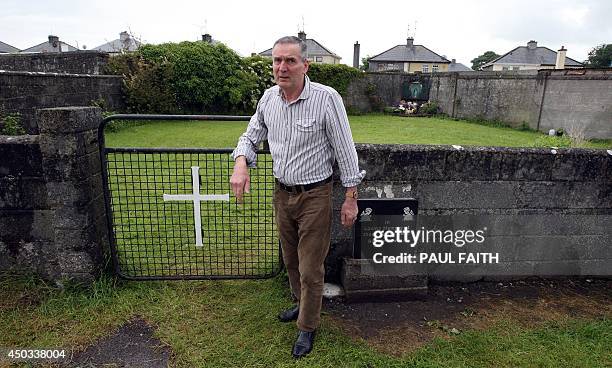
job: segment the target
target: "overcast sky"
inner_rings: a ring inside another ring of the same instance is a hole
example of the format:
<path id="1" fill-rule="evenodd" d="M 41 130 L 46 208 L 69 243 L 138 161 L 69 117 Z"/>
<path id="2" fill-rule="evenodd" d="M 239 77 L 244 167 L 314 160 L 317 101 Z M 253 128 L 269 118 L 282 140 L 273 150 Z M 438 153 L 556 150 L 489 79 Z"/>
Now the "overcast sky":
<path id="1" fill-rule="evenodd" d="M 535 39 L 539 45 L 557 50 L 564 45 L 568 50 L 567 56 L 582 62 L 594 46 L 612 42 L 612 0 L 558 0 L 542 1 L 530 0 L 478 1 L 369 1 L 336 2 L 331 0 L 287 1 L 195 1 L 188 0 L 160 1 L 94 0 L 90 1 L 62 0 L 0 0 L 0 40 L 22 50 L 45 41 L 50 33 L 56 35 L 63 41 L 74 46 L 92 48 L 119 37 L 120 31 L 127 30 L 149 43 L 175 42 L 201 39 L 200 34 L 206 32 L 244 56 L 270 48 L 275 40 L 284 35 L 295 35 L 304 20 L 304 29 L 308 36 L 342 57 L 342 63 L 352 65 L 353 45 L 357 40 L 361 45 L 361 57 L 378 54 L 396 45 L 405 43 L 409 26 L 415 44 L 423 45 L 437 53 L 471 67 L 470 60 L 489 50 L 502 54 Z"/>

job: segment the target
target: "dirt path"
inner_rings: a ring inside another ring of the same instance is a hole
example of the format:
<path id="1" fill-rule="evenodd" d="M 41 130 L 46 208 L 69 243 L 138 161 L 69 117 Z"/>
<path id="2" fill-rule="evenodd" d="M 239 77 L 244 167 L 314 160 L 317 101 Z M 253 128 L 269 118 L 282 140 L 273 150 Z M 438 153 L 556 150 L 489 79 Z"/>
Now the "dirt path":
<path id="1" fill-rule="evenodd" d="M 447 337 L 465 330 L 472 329 L 482 330 L 503 319 L 510 319 L 530 327 L 544 322 L 569 318 L 595 318 L 612 315 L 612 280 L 587 279 L 583 280 L 536 280 L 505 282 L 481 282 L 465 284 L 430 285 L 429 295 L 422 300 L 398 302 L 345 304 L 341 301 L 327 301 L 324 308 L 334 322 L 354 338 L 363 338 L 369 344 L 379 351 L 395 355 L 402 355 L 428 343 L 436 336 Z"/>
<path id="2" fill-rule="evenodd" d="M 139 318 L 136 318 L 122 326 L 115 332 L 109 336 L 98 341 L 83 351 L 75 355 L 70 362 L 63 365 L 69 367 L 131 367 L 164 368 L 168 366 L 170 355 L 170 348 L 157 339 L 153 337 L 154 328 L 150 326 L 147 322 Z"/>

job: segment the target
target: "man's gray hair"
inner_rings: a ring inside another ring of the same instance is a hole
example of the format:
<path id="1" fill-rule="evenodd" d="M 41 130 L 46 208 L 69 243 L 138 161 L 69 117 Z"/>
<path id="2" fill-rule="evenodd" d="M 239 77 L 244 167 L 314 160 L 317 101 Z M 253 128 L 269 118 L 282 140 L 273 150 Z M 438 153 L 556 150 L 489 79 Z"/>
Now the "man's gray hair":
<path id="1" fill-rule="evenodd" d="M 306 61 L 308 56 L 307 51 L 307 46 L 305 42 L 301 39 L 297 37 L 293 36 L 286 36 L 279 39 L 274 43 L 273 48 L 278 44 L 294 44 L 299 45 L 302 59 Z"/>

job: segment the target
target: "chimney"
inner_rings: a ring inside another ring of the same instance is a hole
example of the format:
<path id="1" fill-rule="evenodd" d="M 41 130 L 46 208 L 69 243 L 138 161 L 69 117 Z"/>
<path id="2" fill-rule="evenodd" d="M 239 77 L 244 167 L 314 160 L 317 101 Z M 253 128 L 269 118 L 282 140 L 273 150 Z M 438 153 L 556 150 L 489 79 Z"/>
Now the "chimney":
<path id="1" fill-rule="evenodd" d="M 354 45 L 353 65 L 354 68 L 359 68 L 359 63 L 360 45 L 357 40 Z"/>
<path id="2" fill-rule="evenodd" d="M 125 42 L 130 39 L 130 37 L 127 31 L 124 31 L 120 33 L 120 41 Z"/>
<path id="3" fill-rule="evenodd" d="M 50 35 L 48 37 L 48 41 L 51 46 L 52 49 L 51 52 L 62 52 L 61 47 L 61 43 L 58 36 Z"/>
<path id="4" fill-rule="evenodd" d="M 451 62 L 453 64 L 457 63 L 456 62 L 456 59 L 453 58 Z"/>
<path id="5" fill-rule="evenodd" d="M 410 38 L 407 38 L 407 47 L 413 47 L 413 43 L 414 39 L 412 37 L 408 37 Z"/>
<path id="6" fill-rule="evenodd" d="M 536 49 L 537 47 L 537 42 L 534 40 L 532 40 L 527 43 L 528 50 L 529 49 Z"/>
<path id="7" fill-rule="evenodd" d="M 206 43 L 210 43 L 212 42 L 212 38 L 211 35 L 207 33 L 207 34 L 202 35 L 202 41 Z"/>
<path id="8" fill-rule="evenodd" d="M 59 41 L 59 37 L 58 36 L 50 35 L 48 37 L 48 41 L 54 48 L 58 46 Z"/>
<path id="9" fill-rule="evenodd" d="M 299 33 L 298 31 L 298 38 L 302 40 L 302 41 L 306 41 L 306 33 L 304 31 L 300 31 Z"/>
<path id="10" fill-rule="evenodd" d="M 563 48 L 565 47 L 563 45 L 559 51 L 558 49 L 557 55 L 555 69 L 563 69 L 565 68 L 566 54 L 567 49 Z"/>

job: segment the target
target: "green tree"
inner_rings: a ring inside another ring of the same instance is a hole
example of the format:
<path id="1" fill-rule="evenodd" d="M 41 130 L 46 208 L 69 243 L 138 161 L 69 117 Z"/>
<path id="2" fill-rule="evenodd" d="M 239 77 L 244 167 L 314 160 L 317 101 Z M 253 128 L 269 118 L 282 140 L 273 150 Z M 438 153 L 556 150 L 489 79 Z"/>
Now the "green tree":
<path id="1" fill-rule="evenodd" d="M 473 70 L 479 70 L 481 66 L 501 56 L 497 54 L 493 51 L 488 51 L 483 54 L 471 60 Z"/>
<path id="2" fill-rule="evenodd" d="M 368 71 L 369 67 L 369 59 L 372 57 L 369 55 L 367 55 L 361 59 L 361 64 L 359 68 L 360 69 L 364 71 Z"/>
<path id="3" fill-rule="evenodd" d="M 362 77 L 364 73 L 358 69 L 342 64 L 331 64 L 313 63 L 309 65 L 308 76 L 313 82 L 317 82 L 332 87 L 340 94 L 344 96 L 350 83 L 354 80 Z"/>
<path id="4" fill-rule="evenodd" d="M 603 44 L 593 48 L 589 53 L 588 59 L 584 62 L 587 67 L 596 68 L 603 68 L 612 67 L 612 44 Z"/>

